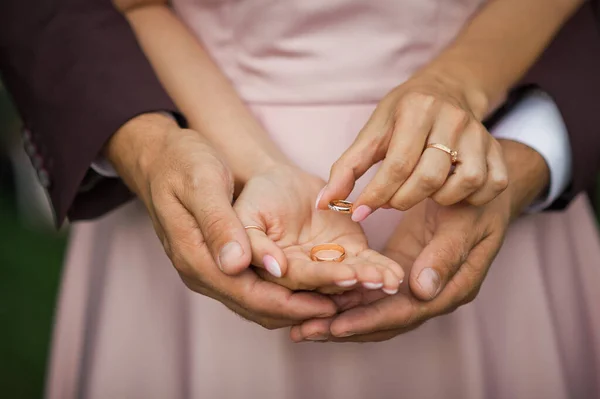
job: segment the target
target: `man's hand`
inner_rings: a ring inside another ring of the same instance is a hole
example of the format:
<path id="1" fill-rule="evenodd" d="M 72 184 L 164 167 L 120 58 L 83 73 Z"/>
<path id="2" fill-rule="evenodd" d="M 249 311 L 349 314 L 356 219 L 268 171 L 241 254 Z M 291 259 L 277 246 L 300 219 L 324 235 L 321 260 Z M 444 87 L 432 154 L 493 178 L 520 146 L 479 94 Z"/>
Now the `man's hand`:
<path id="1" fill-rule="evenodd" d="M 547 166 L 539 154 L 524 145 L 503 140 L 503 144 L 511 178 L 509 189 L 487 205 L 479 207 L 466 204 L 444 207 L 430 201 L 425 202 L 407 212 L 388 244 L 386 255 L 405 266 L 412 265 L 409 274 L 409 286 L 395 296 L 385 297 L 379 293 L 359 290 L 340 295 L 335 300 L 342 309 L 347 309 L 335 318 L 308 321 L 291 329 L 291 337 L 295 342 L 307 339 L 329 339 L 337 341 L 379 341 L 388 339 L 417 327 L 430 318 L 451 312 L 460 306 L 474 299 L 492 262 L 500 248 L 510 219 L 515 216 L 541 192 L 548 182 Z"/>
<path id="2" fill-rule="evenodd" d="M 317 294 L 294 293 L 283 287 L 262 280 L 250 269 L 237 276 L 228 276 L 219 269 L 241 270 L 248 266 L 251 260 L 250 244 L 245 231 L 231 205 L 233 193 L 233 179 L 228 169 L 208 143 L 197 132 L 179 128 L 170 118 L 160 115 L 142 115 L 130 121 L 119 130 L 108 143 L 105 153 L 125 182 L 143 201 L 152 220 L 155 230 L 167 253 L 184 282 L 190 289 L 218 300 L 240 315 L 271 329 L 294 324 L 305 319 L 334 315 L 336 309 L 334 303 L 325 297 Z"/>

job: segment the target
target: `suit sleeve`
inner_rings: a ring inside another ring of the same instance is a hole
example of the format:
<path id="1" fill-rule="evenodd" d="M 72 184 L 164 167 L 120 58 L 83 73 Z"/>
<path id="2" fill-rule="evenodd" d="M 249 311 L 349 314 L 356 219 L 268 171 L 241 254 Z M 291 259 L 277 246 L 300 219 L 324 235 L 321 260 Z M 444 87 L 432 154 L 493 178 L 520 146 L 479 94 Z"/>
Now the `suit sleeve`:
<path id="1" fill-rule="evenodd" d="M 119 179 L 103 179 L 90 170 L 90 166 L 112 134 L 130 119 L 140 114 L 157 111 L 177 112 L 175 106 L 160 85 L 126 21 L 113 6 L 110 0 L 1 0 L 0 5 L 0 71 L 5 84 L 12 96 L 24 124 L 24 137 L 25 149 L 38 173 L 39 180 L 47 189 L 53 206 L 57 224 L 61 224 L 67 215 L 72 220 L 95 218 L 128 200 L 132 195 Z"/>
<path id="2" fill-rule="evenodd" d="M 552 204 L 551 209 L 563 209 L 579 192 L 586 191 L 592 195 L 597 175 L 600 170 L 600 33 L 596 19 L 598 2 L 591 2 L 585 4 L 565 25 L 545 52 L 523 80 L 521 85 L 512 96 L 517 97 L 530 87 L 539 87 L 553 98 L 561 113 L 570 137 L 572 153 L 572 181 L 569 188 Z"/>

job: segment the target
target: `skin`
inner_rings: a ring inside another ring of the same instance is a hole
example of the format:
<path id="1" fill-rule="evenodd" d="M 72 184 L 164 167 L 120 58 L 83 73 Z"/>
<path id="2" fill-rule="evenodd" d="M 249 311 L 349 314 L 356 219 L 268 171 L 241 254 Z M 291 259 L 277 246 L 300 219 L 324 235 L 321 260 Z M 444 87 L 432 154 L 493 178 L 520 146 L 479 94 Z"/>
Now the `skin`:
<path id="1" fill-rule="evenodd" d="M 166 6 L 153 4 L 121 4 L 120 9 L 124 12 L 163 85 L 186 116 L 191 127 L 209 142 L 230 169 L 235 193 L 241 193 L 236 210 L 244 225 L 260 225 L 265 227 L 267 235 L 260 241 L 257 230 L 249 230 L 245 240 L 238 236 L 230 242 L 219 240 L 219 244 L 211 248 L 213 257 L 225 273 L 235 275 L 245 271 L 253 258 L 253 266 L 265 268 L 264 256 L 269 255 L 271 264 L 276 260 L 278 268 L 267 268 L 277 277 L 286 276 L 277 282 L 290 288 L 300 287 L 314 289 L 320 286 L 329 293 L 334 285 L 354 279 L 375 289 L 385 288 L 389 292 L 396 292 L 404 271 L 394 262 L 366 249 L 366 239 L 362 230 L 345 217 L 316 212 L 313 202 L 319 189 L 325 183 L 297 169 L 271 140 L 269 136 L 239 98 L 233 88 L 196 39 Z M 342 238 L 349 255 L 336 269 L 329 267 L 315 274 L 316 264 L 308 262 L 307 254 L 312 245 Z M 300 204 L 306 204 L 293 214 L 287 212 L 291 194 L 295 194 Z M 285 217 L 285 224 L 299 226 L 295 229 L 287 229 L 281 236 L 273 226 L 282 225 Z M 230 206 L 231 199 L 223 196 L 214 199 L 223 207 Z M 281 248 L 296 255 L 293 260 L 300 260 L 304 262 L 286 261 Z M 236 248 L 239 257 L 221 255 L 223 251 L 231 253 L 231 248 Z M 256 201 L 263 193 L 268 193 L 272 201 Z M 256 220 L 261 214 L 273 215 L 272 219 Z M 287 171 L 285 176 L 275 173 L 278 169 Z M 315 189 L 302 191 L 303 186 Z"/>
<path id="2" fill-rule="evenodd" d="M 292 339 L 301 340 L 310 337 L 339 340 L 384 340 L 436 315 L 446 313 L 474 297 L 501 242 L 512 214 L 531 198 L 525 194 L 540 193 L 547 181 L 539 170 L 525 177 L 505 164 L 503 157 L 531 164 L 534 155 L 512 148 L 510 154 L 483 129 L 480 122 L 522 74 L 581 1 L 557 0 L 494 0 L 481 10 L 451 47 L 412 78 L 385 97 L 353 145 L 336 164 L 317 205 L 322 209 L 330 199 L 346 198 L 359 175 L 378 159 L 384 159 L 382 169 L 358 199 L 352 220 L 362 220 L 379 206 L 409 207 L 413 226 L 401 224 L 385 252 L 410 270 L 409 291 L 382 298 L 382 291 L 356 289 L 335 298 L 338 307 L 348 310 L 333 319 L 325 316 L 332 301 L 322 296 L 302 297 L 302 301 L 321 301 L 320 319 L 309 320 L 292 328 Z M 303 208 L 297 216 L 275 211 L 286 194 L 273 194 L 274 200 L 261 202 L 254 193 L 270 186 L 285 187 L 284 180 L 302 181 L 312 188 L 314 179 L 298 171 L 279 151 L 198 42 L 161 1 L 118 2 L 161 81 L 189 121 L 193 131 L 186 131 L 186 140 L 196 133 L 198 146 L 185 142 L 171 156 L 159 145 L 160 157 L 129 150 L 133 147 L 116 145 L 113 160 L 144 200 L 167 252 L 189 287 L 223 302 L 242 314 L 260 315 L 259 322 L 271 325 L 299 324 L 301 317 L 285 317 L 279 301 L 258 304 L 257 293 L 232 286 L 236 278 L 246 278 L 248 287 L 262 287 L 255 272 L 247 269 L 250 261 L 263 268 L 266 254 L 278 261 L 283 279 L 273 280 L 293 288 L 329 288 L 339 282 L 336 277 L 309 281 L 310 264 L 294 256 L 294 250 L 326 238 L 310 228 L 313 221 L 322 217 Z M 327 227 L 354 241 L 345 244 L 354 248 L 350 260 L 359 260 L 365 235 L 333 217 Z M 459 149 L 461 158 L 452 176 L 448 155 L 438 150 L 423 148 L 434 141 Z M 374 272 L 382 280 L 398 265 L 392 261 Z M 242 233 L 245 221 L 265 227 L 266 235 L 256 230 Z M 288 300 L 299 295 L 268 281 L 266 287 L 277 287 Z M 370 268 L 368 257 L 360 264 L 344 263 L 360 275 L 356 267 Z M 231 285 L 220 282 L 218 267 L 232 278 Z M 299 226 L 293 234 L 276 229 L 283 224 Z M 279 178 L 271 171 L 288 167 L 289 177 Z M 242 192 L 236 210 L 229 206 L 233 195 Z M 227 217 L 213 220 L 206 215 L 216 210 Z M 458 242 L 449 238 L 456 229 L 463 232 Z M 148 190 L 143 188 L 160 186 L 153 182 L 160 177 L 163 189 Z M 413 243 L 405 248 L 399 242 L 412 237 Z M 430 268 L 428 283 L 418 278 Z M 129 171 L 137 165 L 144 165 L 137 174 Z M 440 203 L 422 202 L 428 195 Z"/>
<path id="3" fill-rule="evenodd" d="M 221 272 L 214 256 L 226 242 L 236 241 L 241 244 L 244 252 L 235 260 L 247 265 L 251 259 L 250 243 L 243 227 L 231 205 L 233 190 L 233 180 L 230 172 L 214 149 L 197 132 L 181 129 L 168 116 L 148 114 L 136 117 L 122 127 L 111 139 L 106 147 L 105 154 L 129 188 L 143 201 L 153 222 L 154 228 L 176 270 L 186 285 L 194 291 L 218 300 L 240 315 L 267 328 L 278 328 L 295 324 L 308 318 L 334 314 L 337 308 L 332 301 L 321 295 L 302 292 L 295 293 L 279 285 L 263 280 L 250 269 L 236 276 L 229 276 Z"/>
<path id="4" fill-rule="evenodd" d="M 384 253 L 404 266 L 409 277 L 409 286 L 404 286 L 397 295 L 385 297 L 378 293 L 355 290 L 336 297 L 335 301 L 343 312 L 334 317 L 308 321 L 291 328 L 290 337 L 297 342 L 304 340 L 330 340 L 340 342 L 362 342 L 387 340 L 417 327 L 430 318 L 449 313 L 475 298 L 490 266 L 500 248 L 510 221 L 518 216 L 524 207 L 535 199 L 546 187 L 549 177 L 548 167 L 540 154 L 522 144 L 509 141 L 501 141 L 506 156 L 511 183 L 506 191 L 488 204 L 478 207 L 464 203 L 446 207 L 429 200 L 422 203 L 407 212 L 389 241 Z M 438 285 L 431 290 L 420 282 L 419 276 L 426 270 L 436 274 Z"/>
<path id="5" fill-rule="evenodd" d="M 323 210 L 331 199 L 346 199 L 354 187 L 355 181 L 377 162 L 383 161 L 377 173 L 355 201 L 353 220 L 362 221 L 379 207 L 390 207 L 405 211 L 431 196 L 439 205 L 450 205 L 463 201 L 475 205 L 482 205 L 492 200 L 507 188 L 508 178 L 500 146 L 482 125 L 483 119 L 494 109 L 534 62 L 564 22 L 582 4 L 581 0 L 495 0 L 487 3 L 467 25 L 453 43 L 435 59 L 384 97 L 355 141 L 331 168 L 329 181 L 317 205 Z M 451 172 L 451 157 L 441 150 L 426 148 L 431 143 L 438 143 L 458 151 L 459 161 Z"/>

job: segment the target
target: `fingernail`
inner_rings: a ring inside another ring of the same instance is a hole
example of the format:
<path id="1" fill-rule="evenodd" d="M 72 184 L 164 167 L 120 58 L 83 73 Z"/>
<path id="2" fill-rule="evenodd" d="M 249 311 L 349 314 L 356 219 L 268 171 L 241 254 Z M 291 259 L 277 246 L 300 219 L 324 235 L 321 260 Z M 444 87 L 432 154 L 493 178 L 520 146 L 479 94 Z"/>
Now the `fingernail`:
<path id="1" fill-rule="evenodd" d="M 367 218 L 372 212 L 372 210 L 369 206 L 365 205 L 361 205 L 354 210 L 353 210 L 351 218 L 354 222 L 360 222 Z"/>
<path id="2" fill-rule="evenodd" d="M 327 187 L 327 185 L 325 185 L 320 191 L 316 199 L 315 205 L 315 209 L 318 209 L 318 205 L 322 196 L 325 191 Z"/>
<path id="3" fill-rule="evenodd" d="M 238 262 L 239 258 L 243 256 L 244 252 L 240 244 L 236 241 L 232 241 L 224 245 L 220 252 L 219 257 L 219 268 L 223 271 L 229 268 L 234 265 Z"/>
<path id="4" fill-rule="evenodd" d="M 418 283 L 426 294 L 432 299 L 436 296 L 440 288 L 440 277 L 438 273 L 434 269 L 430 268 L 426 268 L 422 270 L 417 279 Z"/>
<path id="5" fill-rule="evenodd" d="M 383 288 L 382 291 L 387 294 L 390 295 L 395 295 L 398 291 L 398 289 L 391 289 Z"/>
<path id="6" fill-rule="evenodd" d="M 350 287 L 356 284 L 357 282 L 356 278 L 351 280 L 345 280 L 336 282 L 335 284 L 340 287 Z"/>
<path id="7" fill-rule="evenodd" d="M 404 280 L 402 278 L 399 282 L 399 286 L 400 285 L 402 284 Z"/>
<path id="8" fill-rule="evenodd" d="M 364 288 L 366 288 L 372 290 L 379 289 L 383 287 L 383 283 L 377 283 L 367 282 L 363 282 L 362 284 Z"/>
<path id="9" fill-rule="evenodd" d="M 312 341 L 323 341 L 327 340 L 327 336 L 322 334 L 313 334 L 315 335 L 311 335 L 305 338 L 305 340 Z"/>
<path id="10" fill-rule="evenodd" d="M 335 335 L 340 338 L 351 337 L 349 336 L 355 335 L 355 333 L 349 331 L 347 332 L 342 333 L 340 334 Z"/>
<path id="11" fill-rule="evenodd" d="M 272 275 L 277 278 L 280 278 L 282 275 L 281 267 L 280 266 L 276 259 L 270 255 L 265 255 L 263 258 L 263 263 L 267 271 Z"/>

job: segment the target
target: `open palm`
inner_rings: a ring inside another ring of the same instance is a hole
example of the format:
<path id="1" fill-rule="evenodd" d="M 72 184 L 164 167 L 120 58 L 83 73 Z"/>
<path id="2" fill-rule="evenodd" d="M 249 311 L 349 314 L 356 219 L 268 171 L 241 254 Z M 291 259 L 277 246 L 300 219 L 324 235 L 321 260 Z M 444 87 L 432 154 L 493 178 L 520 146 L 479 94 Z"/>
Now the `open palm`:
<path id="1" fill-rule="evenodd" d="M 404 265 L 409 276 L 409 284 L 405 284 L 397 295 L 385 296 L 378 292 L 357 289 L 333 298 L 342 313 L 328 319 L 312 319 L 292 328 L 291 337 L 295 342 L 316 337 L 338 341 L 379 341 L 388 339 L 415 328 L 432 317 L 447 313 L 475 298 L 491 263 L 500 248 L 509 220 L 509 209 L 503 195 L 481 208 L 466 204 L 444 207 L 428 200 L 407 211 L 388 243 L 384 254 Z M 434 275 L 432 287 L 419 277 L 424 273 L 430 277 Z"/>
<path id="2" fill-rule="evenodd" d="M 235 203 L 234 208 L 243 224 L 260 226 L 267 234 L 253 228 L 248 230 L 253 254 L 253 265 L 263 269 L 257 270 L 264 277 L 294 290 L 318 290 L 325 293 L 333 293 L 351 289 L 359 283 L 370 289 L 382 288 L 389 293 L 395 293 L 404 275 L 403 270 L 397 263 L 369 248 L 363 229 L 346 215 L 330 211 L 315 210 L 314 202 L 318 192 L 324 185 L 323 181 L 296 168 L 286 166 L 272 169 L 251 179 L 246 185 Z M 310 251 L 313 246 L 333 242 L 344 247 L 347 257 L 341 262 L 317 262 L 310 259 Z M 270 275 L 262 270 L 270 270 Z"/>

